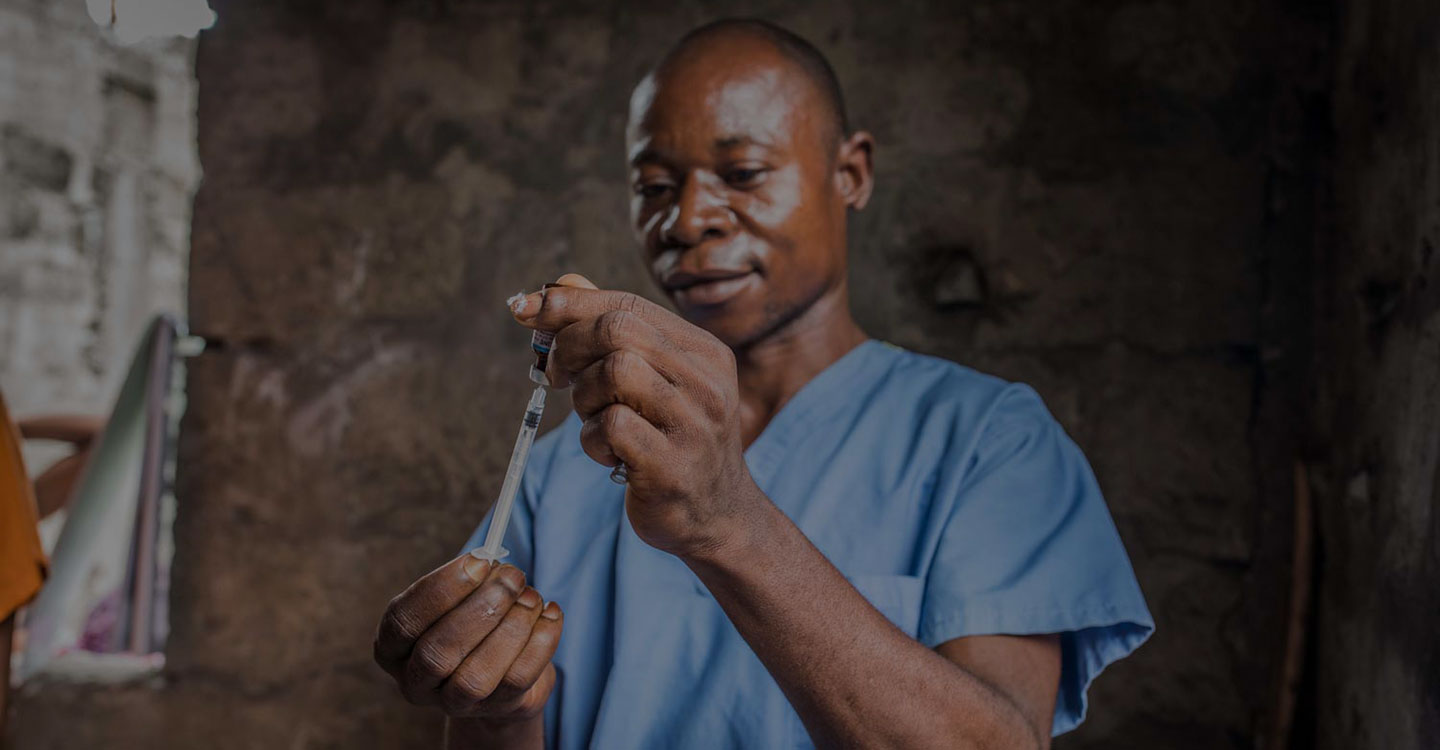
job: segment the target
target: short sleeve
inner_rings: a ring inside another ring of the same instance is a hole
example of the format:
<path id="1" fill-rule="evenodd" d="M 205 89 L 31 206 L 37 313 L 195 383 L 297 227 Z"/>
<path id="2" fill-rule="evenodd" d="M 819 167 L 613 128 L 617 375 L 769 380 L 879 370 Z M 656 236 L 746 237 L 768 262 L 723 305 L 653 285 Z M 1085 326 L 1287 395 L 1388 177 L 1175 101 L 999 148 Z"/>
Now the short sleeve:
<path id="1" fill-rule="evenodd" d="M 957 637 L 992 634 L 1061 634 L 1062 672 L 1052 732 L 1057 735 L 1075 727 L 1085 718 L 1087 685 L 1108 665 L 1134 651 L 1150 634 L 1154 627 L 1126 553 L 1087 461 L 1029 386 L 1007 385 L 992 405 L 961 471 L 941 487 L 954 495 L 926 580 L 919 636 L 931 648 Z"/>

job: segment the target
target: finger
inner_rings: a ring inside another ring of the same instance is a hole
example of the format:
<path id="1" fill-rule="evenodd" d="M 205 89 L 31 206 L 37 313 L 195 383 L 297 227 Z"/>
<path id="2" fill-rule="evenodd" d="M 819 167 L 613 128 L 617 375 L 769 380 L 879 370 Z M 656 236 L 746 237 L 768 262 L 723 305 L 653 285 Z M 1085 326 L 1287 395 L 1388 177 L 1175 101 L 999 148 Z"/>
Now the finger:
<path id="1" fill-rule="evenodd" d="M 477 588 L 489 575 L 492 565 L 491 561 L 476 558 L 467 553 L 458 557 L 421 578 L 390 602 L 378 626 L 374 644 L 374 658 L 380 666 L 393 675 L 398 675 L 411 652 L 415 642 L 427 629 Z"/>
<path id="2" fill-rule="evenodd" d="M 563 614 L 557 604 L 551 602 L 544 605 L 539 617 L 534 623 L 527 642 L 491 695 L 491 700 L 503 702 L 519 702 L 543 676 L 557 648 L 563 627 Z"/>
<path id="3" fill-rule="evenodd" d="M 623 461 L 633 471 L 651 465 L 655 457 L 663 455 L 666 438 L 656 427 L 644 419 L 628 405 L 612 403 L 583 423 L 580 436 L 582 447 L 587 455 L 604 466 L 614 466 Z"/>
<path id="4" fill-rule="evenodd" d="M 564 388 L 569 387 L 571 375 L 583 368 L 583 364 L 572 364 L 569 370 L 557 365 L 556 360 L 560 334 L 568 330 L 573 334 L 580 329 L 575 326 L 568 326 L 556 333 L 555 341 L 551 343 L 551 351 L 548 357 L 549 365 L 546 369 L 546 375 L 552 388 Z M 557 279 L 553 286 L 567 286 L 588 289 L 599 289 L 596 285 L 587 278 L 579 274 L 567 273 Z"/>
<path id="5" fill-rule="evenodd" d="M 572 405 L 582 420 L 587 420 L 611 404 L 623 404 L 630 407 L 643 418 L 661 429 L 675 425 L 683 414 L 684 406 L 675 387 L 657 372 L 643 356 L 627 350 L 619 350 L 591 364 L 573 378 Z"/>
<path id="6" fill-rule="evenodd" d="M 499 565 L 494 568 L 485 583 L 428 629 L 416 643 L 405 666 L 401 682 L 402 691 L 411 702 L 423 705 L 436 703 L 439 697 L 435 691 L 452 673 L 465 657 L 496 628 L 525 587 L 524 573 L 511 565 Z"/>
<path id="7" fill-rule="evenodd" d="M 547 371 L 555 388 L 570 385 L 575 375 L 610 353 L 624 349 L 639 353 L 654 361 L 674 360 L 676 351 L 654 326 L 640 316 L 630 312 L 616 310 L 604 313 L 592 319 L 573 324 L 557 331 L 551 350 Z"/>
<path id="8" fill-rule="evenodd" d="M 536 307 L 530 305 L 543 296 L 543 291 L 532 294 L 527 294 L 523 292 L 507 299 L 506 303 L 510 308 L 512 312 L 518 318 L 528 309 L 532 314 Z M 567 273 L 558 278 L 553 284 L 546 284 L 545 288 L 560 286 L 568 286 L 586 289 L 599 289 L 596 285 L 587 278 L 579 274 Z"/>
<path id="9" fill-rule="evenodd" d="M 467 712 L 477 703 L 490 697 L 526 645 L 533 626 L 540 613 L 541 596 L 532 588 L 526 588 L 492 632 L 466 656 L 441 687 L 440 698 L 443 706 L 451 715 Z"/>
<path id="10" fill-rule="evenodd" d="M 516 320 L 527 327 L 555 331 L 580 321 L 592 319 L 606 312 L 623 311 L 636 314 L 658 327 L 672 327 L 679 318 L 658 305 L 630 292 L 561 286 L 548 288 L 529 294 L 511 310 Z"/>

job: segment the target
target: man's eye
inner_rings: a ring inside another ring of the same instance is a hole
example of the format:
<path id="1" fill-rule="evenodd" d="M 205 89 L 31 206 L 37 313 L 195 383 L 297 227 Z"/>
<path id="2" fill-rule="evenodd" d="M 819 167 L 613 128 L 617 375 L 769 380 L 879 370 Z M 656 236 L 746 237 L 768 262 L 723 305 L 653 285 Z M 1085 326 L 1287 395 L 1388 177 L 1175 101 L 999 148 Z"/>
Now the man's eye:
<path id="1" fill-rule="evenodd" d="M 724 178 L 727 183 L 732 186 L 742 188 L 756 186 L 761 180 L 766 170 L 760 169 L 737 168 L 733 169 L 725 173 Z"/>
<path id="2" fill-rule="evenodd" d="M 652 199 L 660 197 L 667 193 L 670 189 L 670 185 L 662 183 L 644 183 L 635 185 L 635 192 L 639 195 L 646 199 Z"/>

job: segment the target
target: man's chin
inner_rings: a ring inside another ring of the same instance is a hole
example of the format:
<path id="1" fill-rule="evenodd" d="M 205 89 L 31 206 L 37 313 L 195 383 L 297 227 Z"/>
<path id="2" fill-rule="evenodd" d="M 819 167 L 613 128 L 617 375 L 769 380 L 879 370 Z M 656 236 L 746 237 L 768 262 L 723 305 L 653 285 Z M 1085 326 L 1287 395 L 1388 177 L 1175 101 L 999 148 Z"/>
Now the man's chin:
<path id="1" fill-rule="evenodd" d="M 733 349 L 743 349 L 763 338 L 769 333 L 764 320 L 764 316 L 753 311 L 729 310 L 722 308 L 699 308 L 687 309 L 681 308 L 680 312 L 685 319 L 710 333 Z"/>
<path id="2" fill-rule="evenodd" d="M 755 285 L 749 285 L 743 291 L 730 297 L 720 304 L 710 305 L 686 304 L 687 300 L 678 295 L 671 295 L 671 300 L 682 317 L 712 334 L 736 351 L 748 349 L 784 329 L 812 307 L 818 295 L 801 304 L 789 304 L 766 294 Z"/>
<path id="3" fill-rule="evenodd" d="M 778 333 L 789 325 L 796 316 L 777 314 L 768 307 L 737 310 L 716 310 L 682 311 L 682 315 L 689 321 L 710 333 L 737 352 L 746 350 Z"/>

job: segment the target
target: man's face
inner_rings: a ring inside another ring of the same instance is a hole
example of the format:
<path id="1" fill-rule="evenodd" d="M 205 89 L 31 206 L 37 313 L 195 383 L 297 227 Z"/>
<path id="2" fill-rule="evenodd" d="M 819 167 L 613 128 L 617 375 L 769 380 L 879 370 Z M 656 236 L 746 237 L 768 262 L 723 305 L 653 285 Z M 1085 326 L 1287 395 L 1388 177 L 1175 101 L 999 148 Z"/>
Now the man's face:
<path id="1" fill-rule="evenodd" d="M 828 114 L 812 84 L 773 48 L 753 40 L 739 40 L 725 50 L 692 50 L 640 84 L 632 100 L 627 142 L 632 189 L 631 218 L 636 237 L 651 274 L 683 316 L 737 349 L 753 343 L 799 316 L 827 291 L 844 285 L 846 203 L 834 186 L 835 139 Z"/>

